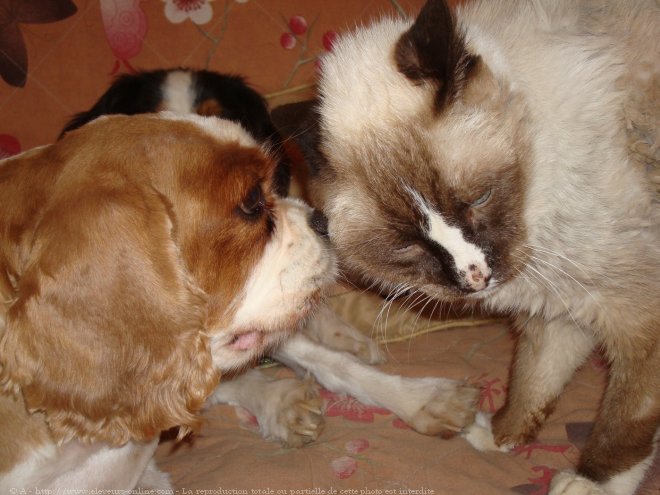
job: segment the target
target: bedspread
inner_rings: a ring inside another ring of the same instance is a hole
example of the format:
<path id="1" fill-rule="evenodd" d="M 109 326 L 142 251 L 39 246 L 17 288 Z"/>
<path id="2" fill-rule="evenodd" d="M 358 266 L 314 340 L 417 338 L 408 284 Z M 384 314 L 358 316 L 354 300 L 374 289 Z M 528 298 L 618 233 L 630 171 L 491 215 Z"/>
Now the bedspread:
<path id="1" fill-rule="evenodd" d="M 381 495 L 508 494 L 545 495 L 554 471 L 574 466 L 589 432 L 606 380 L 607 366 L 595 353 L 576 374 L 535 442 L 508 453 L 482 453 L 474 450 L 464 439 L 457 437 L 448 440 L 417 434 L 387 410 L 364 405 L 349 397 L 321 390 L 325 405 L 325 429 L 317 441 L 299 449 L 289 449 L 262 439 L 252 416 L 229 406 L 215 406 L 204 412 L 205 426 L 192 441 L 177 445 L 170 441 L 161 443 L 157 455 L 158 465 L 169 474 L 179 493 L 199 494 L 292 495 Z M 503 404 L 514 339 L 505 321 L 468 318 L 460 321 L 436 321 L 396 307 L 382 312 L 374 324 L 382 305 L 365 296 L 341 295 L 332 301 L 337 310 L 364 331 L 371 331 L 382 340 L 389 361 L 379 367 L 384 371 L 413 377 L 438 376 L 468 380 L 481 386 L 479 409 L 493 413 Z M 657 460 L 640 494 L 660 494 L 660 464 Z M 291 370 L 279 366 L 266 370 L 277 376 L 291 376 Z"/>

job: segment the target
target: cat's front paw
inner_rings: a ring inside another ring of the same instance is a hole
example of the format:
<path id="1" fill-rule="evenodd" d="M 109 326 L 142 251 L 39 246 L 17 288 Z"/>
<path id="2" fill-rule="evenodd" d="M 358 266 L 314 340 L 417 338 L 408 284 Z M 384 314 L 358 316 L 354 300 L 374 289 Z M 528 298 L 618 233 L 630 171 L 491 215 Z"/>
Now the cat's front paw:
<path id="1" fill-rule="evenodd" d="M 467 426 L 473 423 L 476 410 L 476 402 L 479 396 L 479 390 L 460 381 L 438 378 L 425 378 L 421 379 L 409 379 L 409 383 L 406 387 L 409 392 L 415 387 L 419 399 L 418 408 L 409 415 L 400 417 L 411 427 L 422 434 L 433 435 L 441 434 L 450 435 L 460 432 Z"/>
<path id="2" fill-rule="evenodd" d="M 562 471 L 555 475 L 552 481 L 548 495 L 609 495 L 600 485 L 588 479 L 578 475 L 574 472 L 568 471 Z"/>
<path id="3" fill-rule="evenodd" d="M 497 445 L 493 434 L 491 421 L 493 415 L 479 411 L 476 414 L 474 423 L 467 428 L 462 435 L 474 448 L 480 451 L 493 451 L 508 452 L 513 448 L 512 444 Z"/>

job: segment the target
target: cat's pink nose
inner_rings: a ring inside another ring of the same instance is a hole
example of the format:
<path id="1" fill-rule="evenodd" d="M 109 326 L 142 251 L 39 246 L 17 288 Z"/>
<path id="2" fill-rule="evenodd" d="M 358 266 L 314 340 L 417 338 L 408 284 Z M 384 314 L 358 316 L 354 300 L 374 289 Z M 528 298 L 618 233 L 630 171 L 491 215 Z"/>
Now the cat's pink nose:
<path id="1" fill-rule="evenodd" d="M 473 290 L 477 291 L 485 289 L 488 285 L 491 278 L 491 273 L 488 268 L 480 269 L 476 264 L 472 264 L 468 266 L 467 279 L 468 283 Z"/>

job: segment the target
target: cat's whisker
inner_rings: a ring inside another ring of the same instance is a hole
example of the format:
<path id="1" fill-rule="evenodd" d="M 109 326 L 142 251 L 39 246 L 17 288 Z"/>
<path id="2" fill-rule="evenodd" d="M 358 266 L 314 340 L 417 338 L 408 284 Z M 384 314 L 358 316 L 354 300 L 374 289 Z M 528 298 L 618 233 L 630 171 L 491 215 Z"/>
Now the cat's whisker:
<path id="1" fill-rule="evenodd" d="M 438 306 L 438 304 L 440 304 L 443 302 L 439 299 L 436 299 L 436 301 L 429 315 L 429 324 L 430 324 L 433 317 Z"/>
<path id="2" fill-rule="evenodd" d="M 417 302 L 425 296 L 426 295 L 419 290 L 420 289 L 415 289 L 406 299 L 406 303 L 403 307 L 404 311 L 410 311 L 417 303 Z M 408 301 L 414 296 L 416 296 L 414 300 L 412 302 Z"/>
<path id="3" fill-rule="evenodd" d="M 419 311 L 416 318 L 415 319 L 413 324 L 413 328 L 417 328 L 417 323 L 424 310 L 427 306 L 433 299 L 432 297 L 427 295 L 427 301 L 422 307 Z"/>
<path id="4" fill-rule="evenodd" d="M 387 327 L 389 319 L 390 312 L 392 308 L 394 303 L 400 295 L 410 290 L 411 286 L 407 284 L 402 284 L 401 288 L 395 295 L 391 297 L 391 302 L 385 318 L 385 332 L 387 329 Z"/>
<path id="5" fill-rule="evenodd" d="M 565 308 L 569 316 L 576 326 L 578 328 L 582 329 L 582 328 L 573 315 L 568 304 L 562 296 L 560 291 L 558 287 L 549 279 L 542 273 L 538 270 L 532 266 L 528 264 L 527 267 L 534 272 L 540 277 L 547 283 L 546 287 L 550 288 L 557 297 L 561 302 Z"/>
<path id="6" fill-rule="evenodd" d="M 549 267 L 553 270 L 560 273 L 564 275 L 573 281 L 588 294 L 595 303 L 602 309 L 603 309 L 600 303 L 596 298 L 583 284 L 570 274 L 553 264 L 549 262 L 535 256 L 529 256 L 533 259 L 544 264 Z"/>
<path id="7" fill-rule="evenodd" d="M 570 280 L 576 283 L 594 302 L 599 308 L 604 309 L 598 299 L 587 289 L 588 288 L 572 275 L 558 266 L 533 254 L 530 254 L 536 252 L 535 248 L 529 246 L 531 253 L 517 249 L 522 253 L 530 260 L 534 260 L 537 264 L 540 263 L 549 268 L 554 272 L 562 274 Z M 539 249 L 539 251 L 552 255 L 570 262 L 568 258 L 555 253 L 548 249 L 548 250 Z M 592 280 L 586 272 L 582 272 L 588 277 L 591 282 Z M 572 263 L 577 267 L 579 268 L 578 264 Z M 537 267 L 540 273 L 541 272 L 540 267 Z"/>
<path id="8" fill-rule="evenodd" d="M 593 274 L 587 268 L 561 253 L 552 250 L 546 247 L 529 244 L 528 247 L 533 250 L 539 251 L 562 259 L 573 265 L 585 275 L 589 280 L 593 282 Z M 598 278 L 606 279 L 613 288 L 623 288 L 620 284 L 609 276 L 606 272 L 602 271 L 598 273 Z"/>
<path id="9" fill-rule="evenodd" d="M 389 311 L 396 298 L 406 290 L 410 287 L 404 284 L 397 284 L 388 292 L 388 296 L 383 303 L 379 312 L 375 320 L 374 325 L 379 322 L 381 330 L 380 334 L 384 336 L 386 335 L 387 327 L 387 323 L 389 316 Z M 385 320 L 383 320 L 383 316 L 385 316 Z"/>

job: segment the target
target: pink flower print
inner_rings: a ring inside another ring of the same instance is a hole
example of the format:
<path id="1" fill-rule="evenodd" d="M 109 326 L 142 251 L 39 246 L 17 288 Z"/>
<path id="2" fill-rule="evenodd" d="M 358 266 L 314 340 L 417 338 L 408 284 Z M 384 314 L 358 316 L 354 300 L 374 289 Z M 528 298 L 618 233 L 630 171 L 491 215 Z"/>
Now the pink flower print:
<path id="1" fill-rule="evenodd" d="M 370 423 L 374 422 L 374 418 L 376 414 L 383 415 L 389 415 L 393 414 L 389 410 L 373 406 L 368 406 L 361 403 L 355 399 L 349 396 L 335 394 L 326 390 L 321 390 L 321 395 L 325 403 L 325 415 L 329 417 L 334 417 L 341 416 L 351 421 Z"/>
<path id="2" fill-rule="evenodd" d="M 0 160 L 17 154 L 21 152 L 21 146 L 19 141 L 13 136 L 4 134 L 0 134 Z"/>
<path id="3" fill-rule="evenodd" d="M 140 53 L 147 30 L 147 24 L 146 17 L 140 6 L 141 0 L 100 0 L 101 12 L 106 37 L 111 49 L 117 60 L 113 69 L 113 74 L 118 71 L 120 62 L 125 64 L 130 71 L 135 72 L 128 60 L 135 57 Z"/>
<path id="4" fill-rule="evenodd" d="M 351 457 L 346 456 L 335 459 L 331 462 L 331 466 L 336 476 L 340 479 L 345 479 L 351 477 L 355 472 L 357 468 L 357 461 Z"/>
<path id="5" fill-rule="evenodd" d="M 251 413 L 248 410 L 241 407 L 235 407 L 235 413 L 238 418 L 240 426 L 248 430 L 255 432 L 259 432 L 259 426 L 257 418 Z"/>
<path id="6" fill-rule="evenodd" d="M 500 378 L 486 379 L 487 375 L 483 374 L 475 381 L 480 387 L 480 397 L 478 405 L 479 409 L 494 413 L 497 409 L 495 398 L 504 394 L 504 387 L 502 387 Z"/>
<path id="7" fill-rule="evenodd" d="M 177 24 L 189 19 L 195 24 L 200 25 L 208 23 L 213 18 L 213 10 L 210 3 L 213 0 L 163 0 L 165 3 L 165 15 L 170 22 Z"/>
<path id="8" fill-rule="evenodd" d="M 412 430 L 412 429 L 409 425 L 399 418 L 393 419 L 392 426 L 399 429 L 408 430 Z"/>
<path id="9" fill-rule="evenodd" d="M 284 49 L 291 50 L 296 46 L 297 42 L 296 38 L 290 33 L 286 32 L 281 35 L 280 40 L 280 44 Z"/>
<path id="10" fill-rule="evenodd" d="M 306 19 L 302 16 L 298 15 L 294 15 L 289 20 L 289 27 L 291 32 L 296 35 L 304 35 L 306 32 L 308 27 Z"/>
<path id="11" fill-rule="evenodd" d="M 352 440 L 346 443 L 345 446 L 346 451 L 350 454 L 357 454 L 364 451 L 370 447 L 370 442 L 366 439 L 355 439 L 357 440 Z"/>
<path id="12" fill-rule="evenodd" d="M 305 18 L 299 15 L 293 15 L 288 22 L 288 31 L 283 33 L 280 37 L 280 44 L 284 49 L 291 50 L 296 47 L 298 41 L 297 36 L 302 36 L 306 34 L 308 29 L 308 24 Z M 302 44 L 306 46 L 305 39 Z"/>
<path id="13" fill-rule="evenodd" d="M 556 470 L 545 466 L 535 466 L 530 469 L 541 474 L 536 478 L 528 478 L 529 484 L 525 484 L 512 487 L 512 491 L 525 495 L 546 495 L 548 494 L 551 482 Z"/>
<path id="14" fill-rule="evenodd" d="M 337 37 L 337 33 L 334 31 L 328 31 L 323 34 L 322 39 L 322 43 L 326 51 L 331 51 Z"/>
<path id="15" fill-rule="evenodd" d="M 599 371 L 606 372 L 609 370 L 609 363 L 604 359 L 602 355 L 597 352 L 593 352 L 589 360 L 592 367 Z"/>
<path id="16" fill-rule="evenodd" d="M 534 472 L 541 473 L 539 477 L 535 478 L 530 478 L 527 480 L 539 487 L 538 491 L 533 495 L 545 495 L 548 493 L 552 479 L 557 471 L 546 466 L 535 466 L 531 468 Z"/>

